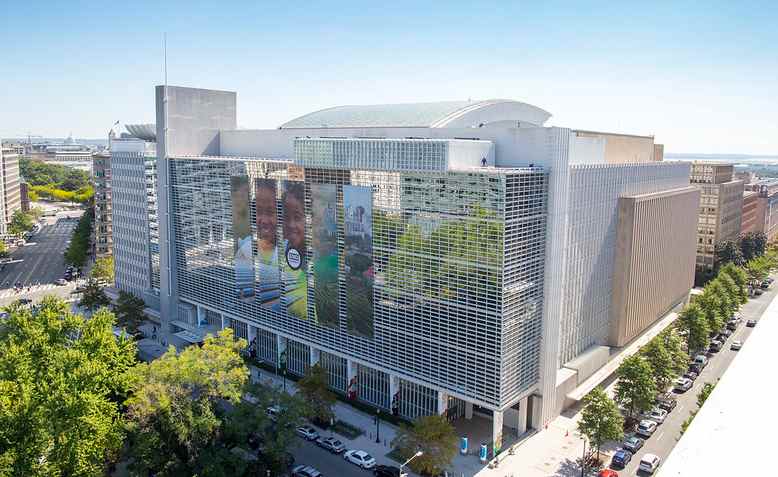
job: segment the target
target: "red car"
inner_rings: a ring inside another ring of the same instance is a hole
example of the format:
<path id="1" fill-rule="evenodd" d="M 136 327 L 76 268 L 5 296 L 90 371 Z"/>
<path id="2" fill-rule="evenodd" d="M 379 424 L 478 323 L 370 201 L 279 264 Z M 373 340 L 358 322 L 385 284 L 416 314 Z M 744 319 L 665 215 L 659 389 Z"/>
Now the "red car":
<path id="1" fill-rule="evenodd" d="M 606 469 L 602 470 L 598 473 L 598 477 L 619 477 L 619 475 L 616 471 L 609 469 Z"/>

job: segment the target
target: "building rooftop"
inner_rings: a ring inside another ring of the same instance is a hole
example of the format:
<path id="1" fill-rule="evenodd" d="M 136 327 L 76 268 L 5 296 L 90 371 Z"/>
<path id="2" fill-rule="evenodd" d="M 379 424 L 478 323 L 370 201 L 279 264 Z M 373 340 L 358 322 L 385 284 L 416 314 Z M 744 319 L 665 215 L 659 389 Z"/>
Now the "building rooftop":
<path id="1" fill-rule="evenodd" d="M 481 101 L 451 101 L 424 103 L 338 106 L 310 113 L 287 122 L 279 128 L 284 129 L 319 128 L 394 128 L 405 127 L 410 128 L 483 127 L 493 123 L 505 121 L 519 121 L 541 126 L 551 115 L 540 108 L 521 102 L 503 99 L 492 99 Z"/>
<path id="2" fill-rule="evenodd" d="M 770 371 L 775 355 L 775 344 L 778 339 L 778 300 L 774 298 L 741 349 L 658 473 L 658 477 L 695 476 L 767 475 L 765 465 L 769 465 L 770 457 L 774 451 L 774 433 L 778 418 L 773 410 L 778 386 Z"/>

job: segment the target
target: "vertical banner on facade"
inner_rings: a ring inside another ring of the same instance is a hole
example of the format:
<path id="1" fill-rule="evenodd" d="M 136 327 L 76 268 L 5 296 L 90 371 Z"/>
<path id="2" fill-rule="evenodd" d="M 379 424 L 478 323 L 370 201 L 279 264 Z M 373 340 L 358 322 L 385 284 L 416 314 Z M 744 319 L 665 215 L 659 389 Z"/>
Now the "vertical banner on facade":
<path id="1" fill-rule="evenodd" d="M 345 226 L 345 258 L 348 328 L 350 333 L 372 338 L 374 333 L 373 296 L 374 269 L 372 251 L 372 188 L 366 187 L 343 185 Z"/>
<path id="2" fill-rule="evenodd" d="M 248 301 L 254 298 L 254 268 L 252 244 L 252 236 L 250 228 L 250 199 L 249 182 L 247 176 L 231 176 L 230 180 L 231 190 L 232 216 L 232 231 L 234 243 L 234 257 L 235 291 L 237 298 L 243 301 Z"/>
<path id="3" fill-rule="evenodd" d="M 283 221 L 284 253 L 282 260 L 284 295 L 282 300 L 289 314 L 302 319 L 307 319 L 307 285 L 305 235 L 305 217 L 304 182 L 283 181 L 284 188 L 282 200 Z"/>
<path id="4" fill-rule="evenodd" d="M 279 308 L 282 287 L 278 256 L 279 251 L 277 229 L 278 222 L 277 217 L 277 182 L 273 179 L 257 179 L 255 185 L 256 218 L 257 238 L 257 248 L 259 261 L 258 268 L 257 298 L 263 307 Z"/>
<path id="5" fill-rule="evenodd" d="M 337 327 L 339 322 L 338 315 L 338 260 L 337 237 L 337 187 L 333 184 L 311 184 L 312 201 L 311 214 L 313 263 L 314 308 L 316 315 L 316 321 L 324 326 Z"/>

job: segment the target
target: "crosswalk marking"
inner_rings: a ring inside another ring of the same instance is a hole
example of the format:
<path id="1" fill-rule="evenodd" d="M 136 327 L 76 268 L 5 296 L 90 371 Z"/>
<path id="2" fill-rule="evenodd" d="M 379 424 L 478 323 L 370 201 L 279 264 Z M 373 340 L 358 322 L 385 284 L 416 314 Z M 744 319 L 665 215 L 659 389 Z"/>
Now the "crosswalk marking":
<path id="1" fill-rule="evenodd" d="M 12 289 L 6 289 L 0 290 L 0 299 L 11 297 L 15 297 L 22 298 L 30 294 L 49 290 L 57 288 L 60 288 L 60 286 L 53 284 L 42 284 L 44 285 L 32 286 L 28 292 L 26 286 L 21 293 L 17 293 Z"/>

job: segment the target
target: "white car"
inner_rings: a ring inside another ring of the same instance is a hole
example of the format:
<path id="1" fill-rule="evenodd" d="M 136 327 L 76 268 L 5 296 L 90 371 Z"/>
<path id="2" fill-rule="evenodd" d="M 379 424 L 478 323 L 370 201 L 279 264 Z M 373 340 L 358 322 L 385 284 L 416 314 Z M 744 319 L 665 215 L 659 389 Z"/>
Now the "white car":
<path id="1" fill-rule="evenodd" d="M 679 378 L 675 380 L 674 388 L 675 390 L 682 393 L 688 390 L 692 387 L 693 383 L 689 378 Z"/>
<path id="2" fill-rule="evenodd" d="M 60 278 L 55 281 L 55 284 L 59 286 L 64 286 L 68 284 L 67 280 Z"/>
<path id="3" fill-rule="evenodd" d="M 656 429 L 658 425 L 657 423 L 651 420 L 641 420 L 638 426 L 636 433 L 637 435 L 648 438 L 653 434 Z"/>
<path id="4" fill-rule="evenodd" d="M 663 423 L 669 412 L 664 409 L 659 408 L 655 408 L 651 410 L 648 416 L 648 419 L 655 422 L 659 424 Z"/>
<path id="5" fill-rule="evenodd" d="M 369 469 L 373 468 L 376 464 L 375 459 L 371 455 L 364 451 L 360 450 L 350 450 L 344 453 L 344 459 L 348 461 L 365 469 Z"/>
<path id="6" fill-rule="evenodd" d="M 304 425 L 306 426 L 301 426 L 296 429 L 296 433 L 301 437 L 307 440 L 316 440 L 319 436 L 318 432 L 314 428 L 310 426 Z"/>
<path id="7" fill-rule="evenodd" d="M 742 347 L 742 342 L 740 341 L 732 341 L 730 349 L 733 350 L 740 350 Z"/>
<path id="8" fill-rule="evenodd" d="M 639 470 L 645 472 L 649 474 L 653 474 L 660 465 L 661 460 L 657 455 L 647 453 L 643 457 L 640 462 L 639 466 Z"/>

